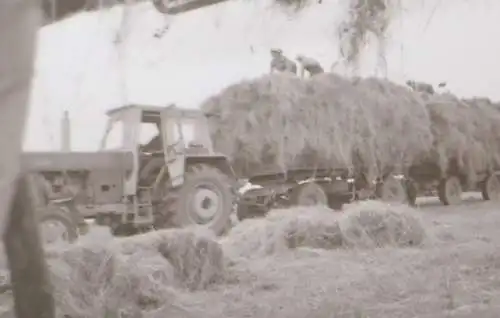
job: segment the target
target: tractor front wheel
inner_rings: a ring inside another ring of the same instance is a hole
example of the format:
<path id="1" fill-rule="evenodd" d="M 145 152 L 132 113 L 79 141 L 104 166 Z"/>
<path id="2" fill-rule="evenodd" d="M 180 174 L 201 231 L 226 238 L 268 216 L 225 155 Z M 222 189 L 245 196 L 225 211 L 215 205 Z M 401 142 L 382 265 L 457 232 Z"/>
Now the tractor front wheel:
<path id="1" fill-rule="evenodd" d="M 218 235 L 224 233 L 231 221 L 230 217 L 233 211 L 233 206 L 235 199 L 235 195 L 232 188 L 233 184 L 231 178 L 216 168 L 205 164 L 198 164 L 189 167 L 184 176 L 184 181 L 183 185 L 177 188 L 168 190 L 165 201 L 166 205 L 163 210 L 160 216 L 160 220 L 155 227 L 185 227 L 193 225 L 203 226 L 208 228 Z"/>

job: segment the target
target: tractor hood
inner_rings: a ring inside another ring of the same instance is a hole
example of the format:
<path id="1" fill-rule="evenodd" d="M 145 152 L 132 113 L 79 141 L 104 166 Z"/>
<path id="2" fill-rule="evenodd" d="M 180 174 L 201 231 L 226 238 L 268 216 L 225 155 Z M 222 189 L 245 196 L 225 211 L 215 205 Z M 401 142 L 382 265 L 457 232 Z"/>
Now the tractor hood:
<path id="1" fill-rule="evenodd" d="M 59 171 L 72 170 L 76 171 L 87 170 L 122 170 L 129 171 L 133 169 L 134 157 L 132 152 L 118 151 L 102 151 L 98 152 L 26 152 L 22 154 L 21 160 L 22 170 L 28 172 Z"/>

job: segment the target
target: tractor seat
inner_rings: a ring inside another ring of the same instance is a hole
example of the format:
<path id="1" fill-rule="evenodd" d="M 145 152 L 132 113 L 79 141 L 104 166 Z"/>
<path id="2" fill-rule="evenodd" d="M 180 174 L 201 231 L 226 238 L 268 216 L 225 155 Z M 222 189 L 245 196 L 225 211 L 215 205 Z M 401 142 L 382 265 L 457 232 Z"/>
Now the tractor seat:
<path id="1" fill-rule="evenodd" d="M 140 185 L 149 186 L 153 182 L 156 177 L 158 172 L 165 163 L 163 153 L 159 153 L 147 154 L 140 154 L 139 161 L 139 169 L 138 180 Z M 152 182 L 151 180 L 152 176 L 153 178 Z"/>

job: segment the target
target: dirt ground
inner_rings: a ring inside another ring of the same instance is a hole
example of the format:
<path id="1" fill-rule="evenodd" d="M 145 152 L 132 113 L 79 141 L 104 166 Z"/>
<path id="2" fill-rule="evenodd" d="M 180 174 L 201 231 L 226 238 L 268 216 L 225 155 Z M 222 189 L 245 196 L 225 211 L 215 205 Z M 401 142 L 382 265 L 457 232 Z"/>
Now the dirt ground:
<path id="1" fill-rule="evenodd" d="M 419 213 L 429 234 L 429 240 L 422 247 L 406 248 L 385 248 L 365 250 L 340 249 L 328 250 L 301 248 L 287 252 L 228 264 L 227 277 L 224 282 L 204 290 L 192 292 L 180 289 L 175 291 L 175 306 L 164 312 L 149 313 L 146 317 L 174 317 L 178 318 L 197 317 L 217 318 L 228 317 L 338 318 L 410 318 L 414 317 L 431 318 L 454 317 L 495 318 L 500 317 L 500 211 L 498 203 L 481 201 L 475 194 L 460 206 L 444 207 L 435 199 L 423 198 L 415 213 Z M 113 239 L 104 228 L 92 227 L 91 232 L 80 240 L 104 242 Z"/>

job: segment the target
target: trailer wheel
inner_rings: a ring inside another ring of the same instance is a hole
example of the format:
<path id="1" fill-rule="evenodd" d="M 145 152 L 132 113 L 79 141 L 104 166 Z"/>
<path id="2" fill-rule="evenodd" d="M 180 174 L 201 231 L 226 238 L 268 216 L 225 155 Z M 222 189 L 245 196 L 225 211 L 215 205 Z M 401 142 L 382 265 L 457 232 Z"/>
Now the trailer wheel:
<path id="1" fill-rule="evenodd" d="M 408 204 L 411 206 L 416 206 L 416 201 L 418 194 L 418 190 L 416 182 L 412 180 L 406 180 L 405 183 L 406 192 L 407 196 Z"/>
<path id="2" fill-rule="evenodd" d="M 487 177 L 481 185 L 481 190 L 483 199 L 486 200 L 496 201 L 500 201 L 500 172 L 494 172 Z"/>
<path id="3" fill-rule="evenodd" d="M 132 236 L 140 233 L 139 229 L 134 226 L 135 225 L 129 224 L 121 224 L 115 223 L 117 224 L 112 224 L 110 227 L 110 231 L 113 236 L 117 237 L 121 237 Z"/>
<path id="4" fill-rule="evenodd" d="M 101 226 L 110 226 L 112 222 L 112 215 L 111 217 L 110 213 L 104 213 L 98 212 L 95 217 L 95 224 Z"/>
<path id="5" fill-rule="evenodd" d="M 342 210 L 344 203 L 345 205 L 346 200 L 344 200 L 340 197 L 336 195 L 330 195 L 328 198 L 328 206 L 333 210 L 338 211 Z"/>
<path id="6" fill-rule="evenodd" d="M 236 209 L 236 214 L 238 221 L 242 221 L 251 218 L 262 217 L 266 215 L 268 211 L 263 207 L 253 204 L 250 202 L 248 203 L 244 202 L 245 196 L 251 196 L 251 194 L 256 192 L 260 192 L 261 189 L 250 189 L 244 193 L 241 199 L 242 202 L 237 204 Z"/>
<path id="7" fill-rule="evenodd" d="M 292 205 L 303 206 L 310 206 L 321 205 L 328 206 L 328 197 L 325 191 L 321 186 L 314 182 L 310 182 L 299 185 L 291 190 L 290 196 L 290 200 Z"/>
<path id="8" fill-rule="evenodd" d="M 226 231 L 231 221 L 231 215 L 233 211 L 233 205 L 236 197 L 232 188 L 233 183 L 229 176 L 228 176 L 218 169 L 209 165 L 203 164 L 198 164 L 190 166 L 184 176 L 184 184 L 176 189 L 169 190 L 165 199 L 166 205 L 160 213 L 156 215 L 155 228 L 176 227 L 183 227 L 193 225 L 198 225 L 207 227 L 219 236 Z"/>
<path id="9" fill-rule="evenodd" d="M 78 227 L 73 221 L 68 210 L 64 206 L 50 205 L 41 211 L 41 215 L 39 221 L 42 239 L 45 244 L 55 243 L 55 241 L 63 241 L 71 243 L 75 241 L 78 237 Z"/>
<path id="10" fill-rule="evenodd" d="M 246 219 L 262 217 L 266 216 L 266 212 L 258 208 L 258 207 L 246 204 L 238 204 L 237 209 L 237 217 L 238 221 L 242 221 Z"/>
<path id="11" fill-rule="evenodd" d="M 462 199 L 462 188 L 460 180 L 457 176 L 451 176 L 441 180 L 438 186 L 438 196 L 441 202 L 445 205 L 456 205 L 461 203 Z"/>
<path id="12" fill-rule="evenodd" d="M 407 191 L 404 184 L 402 180 L 398 179 L 394 176 L 390 175 L 391 176 L 386 177 L 383 182 L 377 184 L 376 189 L 376 196 L 385 202 L 389 202 L 406 203 L 408 202 L 408 198 Z"/>

